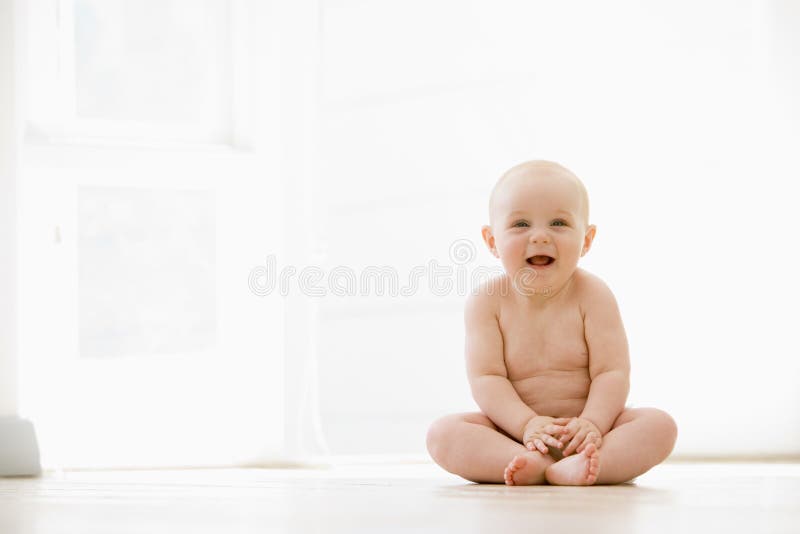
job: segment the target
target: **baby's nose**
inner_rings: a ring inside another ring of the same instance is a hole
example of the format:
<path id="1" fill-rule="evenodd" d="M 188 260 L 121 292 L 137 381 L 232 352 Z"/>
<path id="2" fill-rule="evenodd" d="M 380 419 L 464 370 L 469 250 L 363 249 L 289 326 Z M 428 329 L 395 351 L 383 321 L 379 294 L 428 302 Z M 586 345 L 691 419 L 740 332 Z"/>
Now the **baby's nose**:
<path id="1" fill-rule="evenodd" d="M 531 243 L 549 243 L 549 238 L 546 233 L 539 231 L 532 233 L 530 240 Z"/>

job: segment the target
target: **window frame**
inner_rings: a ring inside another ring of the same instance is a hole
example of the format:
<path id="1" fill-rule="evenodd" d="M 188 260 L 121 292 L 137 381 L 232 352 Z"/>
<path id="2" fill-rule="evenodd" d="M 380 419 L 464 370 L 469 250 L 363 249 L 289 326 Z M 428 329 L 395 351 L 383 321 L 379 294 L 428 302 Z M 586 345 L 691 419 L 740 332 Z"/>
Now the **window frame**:
<path id="1" fill-rule="evenodd" d="M 37 145 L 129 146 L 161 149 L 166 148 L 183 148 L 217 150 L 250 150 L 253 146 L 251 113 L 245 112 L 253 107 L 250 73 L 255 66 L 248 54 L 241 52 L 253 46 L 254 36 L 248 21 L 254 10 L 250 0 L 219 0 L 218 11 L 225 14 L 226 27 L 221 38 L 225 61 L 219 76 L 228 78 L 227 87 L 220 99 L 220 106 L 214 112 L 206 114 L 201 124 L 116 120 L 82 118 L 78 115 L 75 82 L 74 0 L 30 0 L 22 5 L 26 38 L 24 42 L 26 65 L 36 65 L 37 69 L 27 69 L 26 76 L 32 81 L 27 89 L 27 107 L 24 135 L 26 143 Z"/>

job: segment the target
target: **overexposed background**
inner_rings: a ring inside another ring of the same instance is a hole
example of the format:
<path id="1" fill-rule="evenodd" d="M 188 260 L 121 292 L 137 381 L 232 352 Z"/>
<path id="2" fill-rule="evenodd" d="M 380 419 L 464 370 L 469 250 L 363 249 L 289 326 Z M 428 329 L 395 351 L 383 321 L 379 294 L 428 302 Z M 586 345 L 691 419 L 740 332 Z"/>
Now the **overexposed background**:
<path id="1" fill-rule="evenodd" d="M 15 2 L 16 66 L 12 72 L 18 98 L 5 101 L 15 128 L 18 292 L 18 411 L 37 425 L 45 467 L 260 464 L 328 455 L 425 455 L 425 430 L 434 417 L 454 411 L 475 410 L 464 373 L 462 308 L 471 278 L 482 267 L 500 267 L 479 242 L 489 190 L 503 170 L 528 158 L 557 160 L 581 176 L 589 190 L 597 239 L 581 265 L 605 279 L 617 296 L 627 329 L 633 366 L 630 404 L 665 408 L 680 424 L 676 456 L 755 456 L 800 455 L 800 352 L 794 343 L 795 302 L 800 295 L 794 225 L 800 139 L 800 9 L 790 0 L 719 0 L 658 2 L 430 1 L 66 0 Z M 340 295 L 327 284 L 332 274 L 374 275 L 383 288 Z M 448 269 L 452 289 L 431 287 L 433 268 Z M 285 290 L 268 282 L 281 272 L 289 278 Z"/>

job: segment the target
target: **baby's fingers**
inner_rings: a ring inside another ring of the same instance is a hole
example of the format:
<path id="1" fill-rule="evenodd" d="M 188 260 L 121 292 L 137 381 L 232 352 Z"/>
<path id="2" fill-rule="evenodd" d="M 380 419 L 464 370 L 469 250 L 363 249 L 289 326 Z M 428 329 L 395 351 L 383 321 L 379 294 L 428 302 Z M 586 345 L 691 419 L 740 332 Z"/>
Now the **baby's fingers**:
<path id="1" fill-rule="evenodd" d="M 550 435 L 542 434 L 541 438 L 546 444 L 560 449 L 563 447 L 563 443 L 557 439 Z"/>
<path id="2" fill-rule="evenodd" d="M 571 440 L 563 452 L 563 456 L 567 456 L 573 453 L 583 442 L 588 432 L 585 430 L 581 430 L 576 433 L 575 437 Z"/>
<path id="3" fill-rule="evenodd" d="M 536 438 L 529 442 L 526 445 L 529 450 L 537 450 L 543 454 L 548 454 L 548 449 L 541 439 Z"/>
<path id="4" fill-rule="evenodd" d="M 576 428 L 572 428 L 569 426 L 560 426 L 558 432 L 559 438 L 562 442 L 567 443 L 573 438 L 576 433 L 578 429 Z"/>
<path id="5" fill-rule="evenodd" d="M 539 437 L 534 438 L 525 445 L 530 450 L 537 450 L 545 454 L 547 454 L 549 450 L 547 445 L 561 449 L 564 443 L 547 434 L 540 434 Z"/>
<path id="6" fill-rule="evenodd" d="M 553 424 L 546 426 L 543 430 L 543 432 L 548 434 L 554 436 L 565 433 L 567 427 Z"/>
<path id="7" fill-rule="evenodd" d="M 586 437 L 578 448 L 576 449 L 576 453 L 581 453 L 586 446 L 591 443 L 594 443 L 597 448 L 599 449 L 602 439 L 594 432 L 589 432 Z"/>

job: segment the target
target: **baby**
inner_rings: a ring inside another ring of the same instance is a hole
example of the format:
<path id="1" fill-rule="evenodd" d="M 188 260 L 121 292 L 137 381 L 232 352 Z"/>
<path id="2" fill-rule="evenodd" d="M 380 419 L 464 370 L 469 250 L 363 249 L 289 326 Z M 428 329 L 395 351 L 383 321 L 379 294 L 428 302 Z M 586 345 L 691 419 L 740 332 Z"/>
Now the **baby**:
<path id="1" fill-rule="evenodd" d="M 654 408 L 626 408 L 630 368 L 627 339 L 616 301 L 605 282 L 577 266 L 578 260 L 590 250 L 597 228 L 589 223 L 589 198 L 581 181 L 566 168 L 548 161 L 530 161 L 513 167 L 499 179 L 492 192 L 489 205 L 490 225 L 482 227 L 483 239 L 493 255 L 499 258 L 506 273 L 488 282 L 466 301 L 465 314 L 467 373 L 472 393 L 482 412 L 449 415 L 434 421 L 427 435 L 427 447 L 433 459 L 446 470 L 478 483 L 583 485 L 620 483 L 632 480 L 669 456 L 677 436 L 676 424 L 668 414 Z"/>

